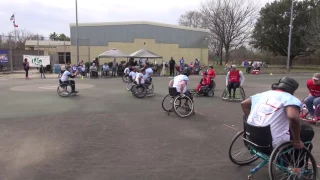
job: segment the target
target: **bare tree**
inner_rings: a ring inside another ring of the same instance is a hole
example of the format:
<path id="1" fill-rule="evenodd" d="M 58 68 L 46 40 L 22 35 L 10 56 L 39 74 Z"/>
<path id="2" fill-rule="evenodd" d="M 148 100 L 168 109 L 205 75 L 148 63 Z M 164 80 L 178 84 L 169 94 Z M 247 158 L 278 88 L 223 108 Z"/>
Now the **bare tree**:
<path id="1" fill-rule="evenodd" d="M 17 29 L 19 30 L 9 32 L 8 35 L 8 37 L 13 37 L 13 40 L 16 40 L 16 48 L 20 49 L 24 49 L 25 48 L 25 44 L 26 40 L 28 40 L 35 35 L 29 31 L 28 31 L 24 29 Z"/>
<path id="2" fill-rule="evenodd" d="M 203 21 L 204 27 L 209 29 L 216 37 L 216 38 L 222 42 L 225 52 L 225 57 L 226 62 L 229 61 L 229 54 L 233 51 L 238 47 L 242 45 L 247 41 L 250 36 L 252 30 L 257 16 L 257 7 L 252 0 L 207 0 L 207 2 L 203 3 L 201 9 L 203 16 Z"/>
<path id="3" fill-rule="evenodd" d="M 201 17 L 203 17 L 201 12 L 197 11 L 187 11 L 186 13 L 180 16 L 179 21 L 179 25 L 184 26 L 190 27 L 199 28 L 203 26 L 202 20 L 203 18 Z"/>

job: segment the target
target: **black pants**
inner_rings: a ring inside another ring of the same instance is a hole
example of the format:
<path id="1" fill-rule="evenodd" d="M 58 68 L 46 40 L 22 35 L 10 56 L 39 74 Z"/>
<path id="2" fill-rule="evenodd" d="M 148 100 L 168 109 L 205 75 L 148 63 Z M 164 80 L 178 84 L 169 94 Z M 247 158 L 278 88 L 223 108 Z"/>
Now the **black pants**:
<path id="1" fill-rule="evenodd" d="M 94 77 L 98 77 L 98 72 L 96 71 L 91 71 L 91 76 Z"/>
<path id="2" fill-rule="evenodd" d="M 29 69 L 25 69 L 26 75 L 26 79 L 28 77 L 28 73 Z"/>
<path id="3" fill-rule="evenodd" d="M 233 97 L 235 97 L 235 92 L 237 87 L 238 88 L 240 86 L 240 82 L 229 82 L 227 86 L 229 94 L 230 97 L 231 95 L 231 89 L 233 89 Z"/>
<path id="4" fill-rule="evenodd" d="M 73 92 L 75 91 L 75 81 L 73 80 L 63 81 L 59 80 L 60 84 L 65 83 L 70 84 L 71 87 Z"/>
<path id="5" fill-rule="evenodd" d="M 190 91 L 188 89 L 184 94 L 190 98 L 192 101 L 193 99 L 193 97 Z"/>
<path id="6" fill-rule="evenodd" d="M 170 76 L 174 76 L 174 67 L 170 67 Z"/>

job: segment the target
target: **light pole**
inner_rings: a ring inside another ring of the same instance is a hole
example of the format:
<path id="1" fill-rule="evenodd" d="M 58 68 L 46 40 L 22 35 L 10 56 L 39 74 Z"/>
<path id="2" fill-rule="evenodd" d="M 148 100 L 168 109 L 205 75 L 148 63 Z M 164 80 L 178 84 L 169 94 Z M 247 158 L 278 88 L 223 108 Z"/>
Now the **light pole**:
<path id="1" fill-rule="evenodd" d="M 75 0 L 76 10 L 76 39 L 77 53 L 77 65 L 79 62 L 79 46 L 78 31 L 78 11 L 77 0 Z"/>
<path id="2" fill-rule="evenodd" d="M 290 22 L 289 39 L 288 47 L 288 51 L 287 55 L 288 53 L 287 62 L 287 68 L 286 66 L 288 73 L 290 70 L 290 63 L 291 47 L 292 32 L 293 14 L 294 0 L 292 0 L 291 11 L 290 18 Z"/>

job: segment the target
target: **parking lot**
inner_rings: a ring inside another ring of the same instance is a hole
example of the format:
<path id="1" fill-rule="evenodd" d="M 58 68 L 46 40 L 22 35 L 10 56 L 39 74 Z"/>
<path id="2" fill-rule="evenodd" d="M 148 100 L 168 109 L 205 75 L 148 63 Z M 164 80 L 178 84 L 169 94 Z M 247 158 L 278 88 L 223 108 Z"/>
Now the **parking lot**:
<path id="1" fill-rule="evenodd" d="M 155 92 L 153 97 L 147 97 L 143 99 L 136 99 L 126 90 L 125 85 L 120 78 L 110 79 L 75 79 L 79 95 L 66 98 L 62 98 L 57 95 L 56 90 L 58 79 L 40 79 L 34 78 L 30 80 L 1 77 L 0 82 L 0 95 L 1 99 L 0 110 L 0 179 L 13 180 L 91 180 L 201 180 L 221 179 L 230 180 L 246 180 L 250 170 L 257 162 L 249 166 L 239 167 L 231 163 L 228 157 L 228 149 L 232 138 L 242 127 L 242 112 L 239 102 L 228 102 L 221 100 L 221 94 L 225 87 L 225 76 L 218 76 L 215 81 L 217 85 L 214 97 L 195 97 L 195 103 L 196 115 L 182 119 L 173 113 L 168 116 L 161 108 L 161 103 L 164 96 L 168 94 L 169 77 L 154 77 Z M 281 75 L 247 75 L 244 87 L 247 97 L 256 93 L 269 90 L 272 83 L 277 82 Z M 306 81 L 312 74 L 289 75 L 295 78 L 300 82 L 300 86 L 295 95 L 301 99 L 307 95 Z M 313 153 L 317 161 L 320 156 L 319 135 L 319 128 L 314 126 L 316 134 Z M 260 180 L 269 179 L 267 166 L 257 173 L 255 178 Z M 201 77 L 192 75 L 189 88 L 195 88 Z"/>

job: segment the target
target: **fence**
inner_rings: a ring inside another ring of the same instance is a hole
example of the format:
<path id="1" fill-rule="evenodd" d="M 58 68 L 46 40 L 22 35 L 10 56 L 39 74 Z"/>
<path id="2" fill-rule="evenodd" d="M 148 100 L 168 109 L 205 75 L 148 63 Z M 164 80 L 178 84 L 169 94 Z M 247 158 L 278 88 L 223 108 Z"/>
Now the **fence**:
<path id="1" fill-rule="evenodd" d="M 50 64 L 63 64 L 77 61 L 77 56 L 76 39 L 64 38 L 52 38 L 36 36 L 25 37 L 17 36 L 18 37 L 10 36 L 0 36 L 0 71 L 10 71 L 19 70 L 23 69 L 22 64 L 23 59 L 23 55 L 29 55 L 40 56 L 44 55 L 46 56 L 50 56 Z M 91 59 L 90 54 L 90 47 L 88 39 L 78 39 L 79 45 L 79 60 L 87 61 Z M 70 45 L 72 41 L 72 46 Z"/>

